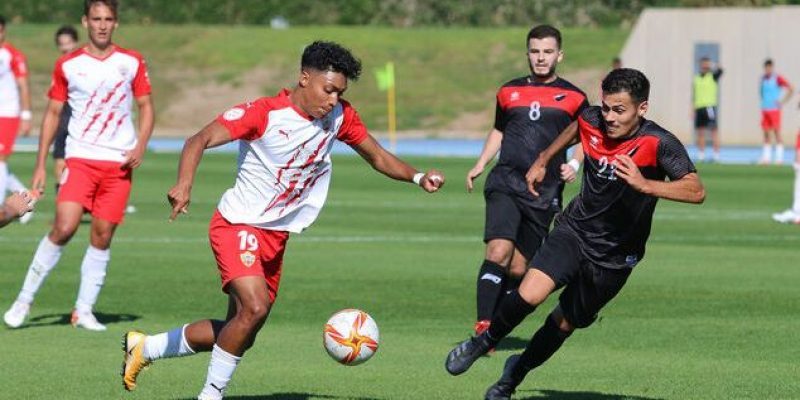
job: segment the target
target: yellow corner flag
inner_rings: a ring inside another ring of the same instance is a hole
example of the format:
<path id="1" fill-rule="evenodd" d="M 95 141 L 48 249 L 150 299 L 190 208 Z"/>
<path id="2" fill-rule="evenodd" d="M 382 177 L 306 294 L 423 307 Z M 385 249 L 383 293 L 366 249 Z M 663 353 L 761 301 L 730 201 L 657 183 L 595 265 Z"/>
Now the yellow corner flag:
<path id="1" fill-rule="evenodd" d="M 392 62 L 388 62 L 384 68 L 379 68 L 375 70 L 375 74 L 377 81 L 378 88 L 382 91 L 386 91 L 395 86 L 394 68 L 394 64 Z"/>
<path id="2" fill-rule="evenodd" d="M 375 70 L 375 75 L 377 80 L 377 84 L 380 91 L 387 91 L 387 103 L 388 125 L 388 130 L 390 141 L 390 148 L 393 153 L 396 149 L 396 105 L 395 82 L 394 64 L 388 61 L 384 68 L 379 68 Z"/>

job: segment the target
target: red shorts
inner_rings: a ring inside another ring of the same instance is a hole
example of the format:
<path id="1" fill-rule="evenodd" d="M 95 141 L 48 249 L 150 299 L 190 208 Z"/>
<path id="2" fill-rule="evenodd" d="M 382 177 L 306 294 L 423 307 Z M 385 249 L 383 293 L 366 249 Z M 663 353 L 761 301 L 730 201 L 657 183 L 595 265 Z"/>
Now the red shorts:
<path id="1" fill-rule="evenodd" d="M 761 126 L 763 131 L 772 130 L 779 132 L 781 127 L 781 110 L 762 110 L 762 115 Z"/>
<path id="2" fill-rule="evenodd" d="M 4 117 L 0 117 L 0 155 L 10 155 L 13 150 L 14 144 L 20 125 L 20 118 L 16 117 L 12 118 Z"/>
<path id="3" fill-rule="evenodd" d="M 122 222 L 131 189 L 132 179 L 132 170 L 121 168 L 122 163 L 110 161 L 102 161 L 73 158 L 68 158 L 66 162 L 66 168 L 62 174 L 59 190 L 57 196 L 57 203 L 64 202 L 78 202 L 94 217 L 118 224 Z"/>
<path id="4" fill-rule="evenodd" d="M 246 276 L 259 276 L 264 278 L 268 288 L 270 303 L 274 302 L 277 295 L 280 280 L 284 251 L 290 233 L 283 231 L 275 231 L 258 228 L 243 224 L 232 224 L 223 218 L 219 211 L 215 211 L 209 225 L 209 239 L 218 267 L 221 277 L 223 292 L 228 293 L 227 284 L 235 279 Z"/>

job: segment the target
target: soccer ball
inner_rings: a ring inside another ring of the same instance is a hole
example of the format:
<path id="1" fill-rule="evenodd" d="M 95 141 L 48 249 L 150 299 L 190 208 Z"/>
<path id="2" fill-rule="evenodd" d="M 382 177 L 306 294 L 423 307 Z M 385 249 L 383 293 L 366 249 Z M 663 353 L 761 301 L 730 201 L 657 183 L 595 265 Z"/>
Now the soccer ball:
<path id="1" fill-rule="evenodd" d="M 376 323 L 370 315 L 363 311 L 356 309 L 344 309 L 331 316 L 324 327 L 323 338 L 323 344 L 328 354 L 339 363 L 349 366 L 361 364 L 371 358 L 378 349 L 379 337 L 379 331 Z"/>

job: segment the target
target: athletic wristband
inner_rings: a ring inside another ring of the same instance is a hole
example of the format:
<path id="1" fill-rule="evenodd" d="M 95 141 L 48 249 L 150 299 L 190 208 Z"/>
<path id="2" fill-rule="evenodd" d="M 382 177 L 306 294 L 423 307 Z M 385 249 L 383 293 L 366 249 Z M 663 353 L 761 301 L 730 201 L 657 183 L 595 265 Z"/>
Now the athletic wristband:
<path id="1" fill-rule="evenodd" d="M 20 114 L 20 119 L 24 121 L 30 121 L 32 118 L 32 114 L 30 110 L 22 110 Z"/>
<path id="2" fill-rule="evenodd" d="M 421 181 L 425 174 L 420 172 L 414 175 L 412 179 L 413 183 L 417 184 L 415 185 L 420 185 Z"/>
<path id="3" fill-rule="evenodd" d="M 579 161 L 575 159 L 571 159 L 567 164 L 571 167 L 572 167 L 574 171 L 578 172 L 580 169 L 580 163 Z"/>

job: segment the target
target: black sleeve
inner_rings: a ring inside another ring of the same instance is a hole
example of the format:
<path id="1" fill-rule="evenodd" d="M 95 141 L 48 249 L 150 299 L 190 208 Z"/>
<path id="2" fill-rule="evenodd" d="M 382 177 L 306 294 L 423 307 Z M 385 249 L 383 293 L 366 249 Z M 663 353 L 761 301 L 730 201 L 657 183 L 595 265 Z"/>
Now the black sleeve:
<path id="1" fill-rule="evenodd" d="M 723 74 L 723 70 L 720 68 L 719 68 L 713 72 L 713 77 L 715 81 L 718 81 L 719 79 L 722 75 Z"/>
<path id="2" fill-rule="evenodd" d="M 495 120 L 494 125 L 494 129 L 504 133 L 507 122 L 506 113 L 502 108 L 500 104 L 499 97 L 496 102 Z"/>
<path id="3" fill-rule="evenodd" d="M 677 180 L 690 173 L 696 172 L 696 169 L 689 157 L 688 153 L 682 143 L 672 134 L 664 134 L 659 142 L 657 158 L 658 165 L 665 173 L 671 181 Z"/>

